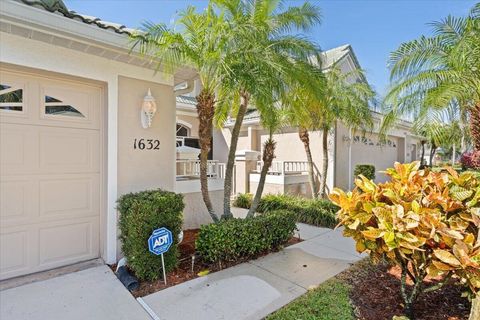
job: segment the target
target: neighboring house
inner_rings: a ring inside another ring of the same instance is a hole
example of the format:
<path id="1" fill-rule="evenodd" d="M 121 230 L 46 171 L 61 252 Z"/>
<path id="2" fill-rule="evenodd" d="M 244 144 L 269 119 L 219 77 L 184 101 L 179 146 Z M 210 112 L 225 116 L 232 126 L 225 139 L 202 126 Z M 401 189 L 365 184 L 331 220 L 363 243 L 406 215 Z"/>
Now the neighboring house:
<path id="1" fill-rule="evenodd" d="M 373 164 L 376 169 L 376 182 L 385 181 L 386 177 L 381 171 L 392 166 L 395 161 L 404 162 L 419 160 L 421 152 L 420 138 L 412 133 L 412 126 L 410 122 L 403 121 L 390 131 L 387 143 L 381 143 L 378 133 L 382 116 L 379 112 L 372 110 L 374 126 L 370 132 L 350 132 L 342 122 L 338 122 L 334 130 L 329 134 L 329 167 L 327 179 L 328 188 L 339 187 L 345 189 L 351 189 L 354 181 L 353 170 L 357 164 Z M 264 193 L 286 193 L 310 196 L 311 192 L 308 180 L 306 155 L 303 144 L 299 139 L 298 128 L 288 127 L 282 127 L 273 137 L 277 143 L 275 152 L 276 157 L 267 177 Z M 261 126 L 259 114 L 256 110 L 252 109 L 247 112 L 243 122 L 238 143 L 235 176 L 234 193 L 248 192 L 254 193 L 258 184 L 260 171 L 262 164 L 260 160 L 263 144 L 268 138 L 268 132 Z M 351 72 L 356 68 L 361 68 L 350 44 L 338 47 L 322 52 L 322 66 L 327 71 L 335 64 L 345 73 Z M 228 121 L 223 129 L 214 131 L 213 158 L 226 163 L 234 121 Z M 310 136 L 310 141 L 316 176 L 318 182 L 322 160 L 322 131 L 311 131 Z M 189 121 L 194 127 L 197 122 L 193 114 Z M 182 104 L 177 96 L 177 110 L 181 110 Z M 194 98 L 188 97 L 191 104 L 195 104 Z M 352 81 L 366 81 L 366 79 L 352 79 Z"/>

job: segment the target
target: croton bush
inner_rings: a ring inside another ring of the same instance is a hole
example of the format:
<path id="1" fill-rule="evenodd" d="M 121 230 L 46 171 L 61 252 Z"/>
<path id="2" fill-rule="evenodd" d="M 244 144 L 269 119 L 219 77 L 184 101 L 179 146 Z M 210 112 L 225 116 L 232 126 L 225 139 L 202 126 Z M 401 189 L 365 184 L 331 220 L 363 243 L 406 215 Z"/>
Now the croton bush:
<path id="1" fill-rule="evenodd" d="M 480 150 L 476 150 L 478 151 L 475 151 L 463 153 L 460 159 L 460 163 L 464 169 L 469 169 L 480 170 Z"/>
<path id="2" fill-rule="evenodd" d="M 478 294 L 480 290 L 480 178 L 478 174 L 471 172 L 458 173 L 450 167 L 441 172 L 434 172 L 427 169 L 421 171 L 419 161 L 408 164 L 395 163 L 394 168 L 386 169 L 386 174 L 392 179 L 388 182 L 377 184 L 362 176 L 354 182 L 357 187 L 351 192 L 347 193 L 337 188 L 332 191 L 330 199 L 341 208 L 338 213 L 339 225 L 345 226 L 343 235 L 354 238 L 358 252 L 370 252 L 371 258 L 375 261 L 383 260 L 401 267 L 401 295 L 404 301 L 405 312 L 408 317 L 413 318 L 413 304 L 420 293 L 437 289 L 451 278 L 456 278 L 468 287 L 472 293 Z M 441 276 L 442 280 L 430 287 L 424 287 L 424 280 L 426 276 L 436 277 Z M 411 280 L 413 284 L 410 289 L 407 285 L 407 279 Z"/>

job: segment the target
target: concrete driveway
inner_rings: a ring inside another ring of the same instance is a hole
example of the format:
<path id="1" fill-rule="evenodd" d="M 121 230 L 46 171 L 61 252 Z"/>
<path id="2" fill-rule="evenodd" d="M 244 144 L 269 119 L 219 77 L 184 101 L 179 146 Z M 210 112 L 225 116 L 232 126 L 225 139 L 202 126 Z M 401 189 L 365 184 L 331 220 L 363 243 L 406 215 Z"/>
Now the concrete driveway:
<path id="1" fill-rule="evenodd" d="M 151 318 L 134 298 L 124 287 L 107 266 L 104 265 L 84 270 L 6 290 L 0 292 L 0 320 L 81 320 L 89 319 L 114 320 L 150 320 Z"/>

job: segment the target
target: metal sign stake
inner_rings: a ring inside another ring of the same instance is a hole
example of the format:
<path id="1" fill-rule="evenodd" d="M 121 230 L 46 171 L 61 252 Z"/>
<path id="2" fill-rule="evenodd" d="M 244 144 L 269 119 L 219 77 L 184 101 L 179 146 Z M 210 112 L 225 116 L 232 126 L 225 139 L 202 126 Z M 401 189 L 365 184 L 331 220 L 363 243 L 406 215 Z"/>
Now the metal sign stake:
<path id="1" fill-rule="evenodd" d="M 162 265 L 163 276 L 165 287 L 167 284 L 166 274 L 165 269 L 164 256 L 163 252 L 161 255 Z"/>

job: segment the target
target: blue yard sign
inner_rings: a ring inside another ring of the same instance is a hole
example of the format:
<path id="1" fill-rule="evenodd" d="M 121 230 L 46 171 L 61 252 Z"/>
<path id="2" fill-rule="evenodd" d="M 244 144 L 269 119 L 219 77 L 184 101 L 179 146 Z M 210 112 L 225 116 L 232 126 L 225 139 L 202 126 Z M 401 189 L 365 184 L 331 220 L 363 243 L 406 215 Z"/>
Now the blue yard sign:
<path id="1" fill-rule="evenodd" d="M 156 255 L 160 255 L 168 251 L 173 242 L 173 237 L 171 231 L 163 227 L 153 231 L 151 235 L 148 240 L 149 251 Z"/>
<path id="2" fill-rule="evenodd" d="M 164 258 L 163 254 L 168 251 L 173 242 L 173 237 L 171 231 L 163 227 L 153 231 L 151 235 L 148 240 L 149 251 L 156 255 L 161 255 L 163 277 L 165 285 L 167 285 L 167 282 L 165 268 Z"/>

